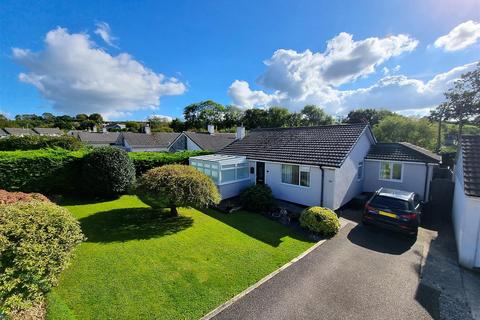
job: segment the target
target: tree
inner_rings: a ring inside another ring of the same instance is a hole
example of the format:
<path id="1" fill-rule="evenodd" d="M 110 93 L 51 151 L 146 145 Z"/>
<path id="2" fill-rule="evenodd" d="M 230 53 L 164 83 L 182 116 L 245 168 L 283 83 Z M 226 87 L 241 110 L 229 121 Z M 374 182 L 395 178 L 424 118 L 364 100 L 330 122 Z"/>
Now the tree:
<path id="1" fill-rule="evenodd" d="M 431 150 L 435 150 L 435 129 L 432 123 L 426 119 L 420 119 L 398 115 L 394 115 L 386 117 L 373 127 L 374 133 L 379 142 L 408 142 Z"/>
<path id="2" fill-rule="evenodd" d="M 244 114 L 243 110 L 236 106 L 231 105 L 227 106 L 226 105 L 224 112 L 224 116 L 222 128 L 231 128 L 240 125 L 242 122 Z"/>
<path id="3" fill-rule="evenodd" d="M 127 131 L 134 132 L 139 132 L 140 128 L 140 124 L 138 122 L 134 121 L 127 121 L 126 123 L 125 121 L 125 126 L 127 130 Z"/>
<path id="4" fill-rule="evenodd" d="M 290 113 L 288 109 L 283 107 L 275 106 L 271 107 L 267 110 L 267 126 L 273 128 L 281 127 L 285 127 L 288 126 L 288 122 Z"/>
<path id="5" fill-rule="evenodd" d="M 149 170 L 140 178 L 137 186 L 136 193 L 142 201 L 154 208 L 170 208 L 172 215 L 178 215 L 177 207 L 193 206 L 196 207 L 206 207 L 220 202 L 221 198 L 217 188 L 213 182 L 208 176 L 191 166 L 181 165 L 167 165 Z"/>
<path id="6" fill-rule="evenodd" d="M 262 109 L 253 108 L 251 109 L 246 110 L 243 118 L 243 122 L 244 126 L 248 129 L 263 128 L 268 126 L 268 115 L 266 110 Z"/>
<path id="7" fill-rule="evenodd" d="M 193 128 L 198 129 L 202 129 L 207 127 L 207 125 L 212 124 L 217 126 L 220 125 L 223 120 L 224 106 L 212 100 L 206 100 L 198 103 L 194 103 L 189 105 L 185 107 L 184 112 L 185 124 L 188 129 Z"/>
<path id="8" fill-rule="evenodd" d="M 365 109 L 358 109 L 350 111 L 346 117 L 343 122 L 348 123 L 357 123 L 368 122 L 372 126 L 377 124 L 384 118 L 388 116 L 394 115 L 395 113 L 391 111 L 383 109 L 378 110 L 376 109 L 367 108 Z"/>
<path id="9" fill-rule="evenodd" d="M 93 121 L 97 124 L 102 124 L 103 122 L 103 118 L 100 114 L 96 113 L 92 113 L 88 118 L 89 120 Z"/>
<path id="10" fill-rule="evenodd" d="M 463 74 L 459 80 L 455 81 L 454 86 L 445 93 L 446 100 L 445 115 L 445 120 L 456 120 L 459 127 L 457 139 L 460 143 L 462 134 L 463 127 L 466 122 L 480 115 L 480 62 L 474 71 Z"/>
<path id="11" fill-rule="evenodd" d="M 324 110 L 317 106 L 313 105 L 307 105 L 301 110 L 301 114 L 304 116 L 302 120 L 302 124 L 306 126 L 311 126 L 326 125 L 333 124 L 334 120 L 332 116 L 328 115 Z"/>
<path id="12" fill-rule="evenodd" d="M 186 131 L 186 127 L 184 122 L 180 119 L 176 118 L 177 119 L 173 119 L 171 123 L 169 125 L 171 129 L 175 132 L 181 132 Z"/>
<path id="13" fill-rule="evenodd" d="M 88 120 L 88 115 L 86 114 L 77 114 L 75 117 L 75 119 L 79 121 L 83 121 Z"/>

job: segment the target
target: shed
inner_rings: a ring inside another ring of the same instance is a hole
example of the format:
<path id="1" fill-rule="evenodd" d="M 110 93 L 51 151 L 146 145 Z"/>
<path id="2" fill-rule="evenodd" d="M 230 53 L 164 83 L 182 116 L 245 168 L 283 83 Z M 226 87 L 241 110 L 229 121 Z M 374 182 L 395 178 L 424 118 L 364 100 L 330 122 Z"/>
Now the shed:
<path id="1" fill-rule="evenodd" d="M 191 157 L 189 159 L 189 164 L 205 174 L 211 178 L 217 186 L 223 199 L 229 198 L 238 195 L 241 191 L 252 183 L 250 179 L 249 168 L 249 162 L 245 156 L 226 155 L 218 154 L 212 154 L 210 155 L 206 155 Z"/>

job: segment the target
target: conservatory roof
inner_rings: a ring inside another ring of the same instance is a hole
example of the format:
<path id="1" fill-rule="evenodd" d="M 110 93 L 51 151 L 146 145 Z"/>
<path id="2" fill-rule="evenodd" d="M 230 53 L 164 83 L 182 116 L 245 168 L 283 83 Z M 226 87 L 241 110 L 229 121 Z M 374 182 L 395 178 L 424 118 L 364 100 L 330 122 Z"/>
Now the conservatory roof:
<path id="1" fill-rule="evenodd" d="M 219 154 L 211 154 L 209 155 L 205 155 L 190 157 L 190 160 L 199 160 L 204 161 L 215 162 L 221 164 L 233 164 L 242 162 L 246 161 L 246 157 L 244 156 L 225 155 Z"/>

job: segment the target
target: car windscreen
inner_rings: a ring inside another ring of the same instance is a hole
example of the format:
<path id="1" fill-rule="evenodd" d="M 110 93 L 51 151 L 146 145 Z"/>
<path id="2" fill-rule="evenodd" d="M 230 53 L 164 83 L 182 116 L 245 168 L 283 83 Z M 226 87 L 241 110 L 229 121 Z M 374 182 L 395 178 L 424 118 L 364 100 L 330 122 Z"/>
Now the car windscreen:
<path id="1" fill-rule="evenodd" d="M 370 203 L 370 205 L 376 208 L 381 209 L 388 209 L 395 210 L 408 211 L 409 209 L 409 205 L 408 201 L 402 200 L 400 199 L 383 196 L 375 196 Z"/>

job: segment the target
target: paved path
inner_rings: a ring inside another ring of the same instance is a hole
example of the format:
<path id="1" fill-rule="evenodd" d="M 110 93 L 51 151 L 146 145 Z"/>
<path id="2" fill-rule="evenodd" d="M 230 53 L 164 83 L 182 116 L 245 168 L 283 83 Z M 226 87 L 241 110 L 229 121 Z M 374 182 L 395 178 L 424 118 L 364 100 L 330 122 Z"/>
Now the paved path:
<path id="1" fill-rule="evenodd" d="M 342 229 L 336 237 L 318 248 L 301 260 L 277 275 L 215 316 L 216 320 L 227 319 L 342 319 L 430 319 L 435 316 L 438 308 L 434 303 L 439 299 L 429 288 L 419 285 L 419 274 L 424 240 L 421 235 L 417 241 L 389 232 L 350 223 Z"/>

